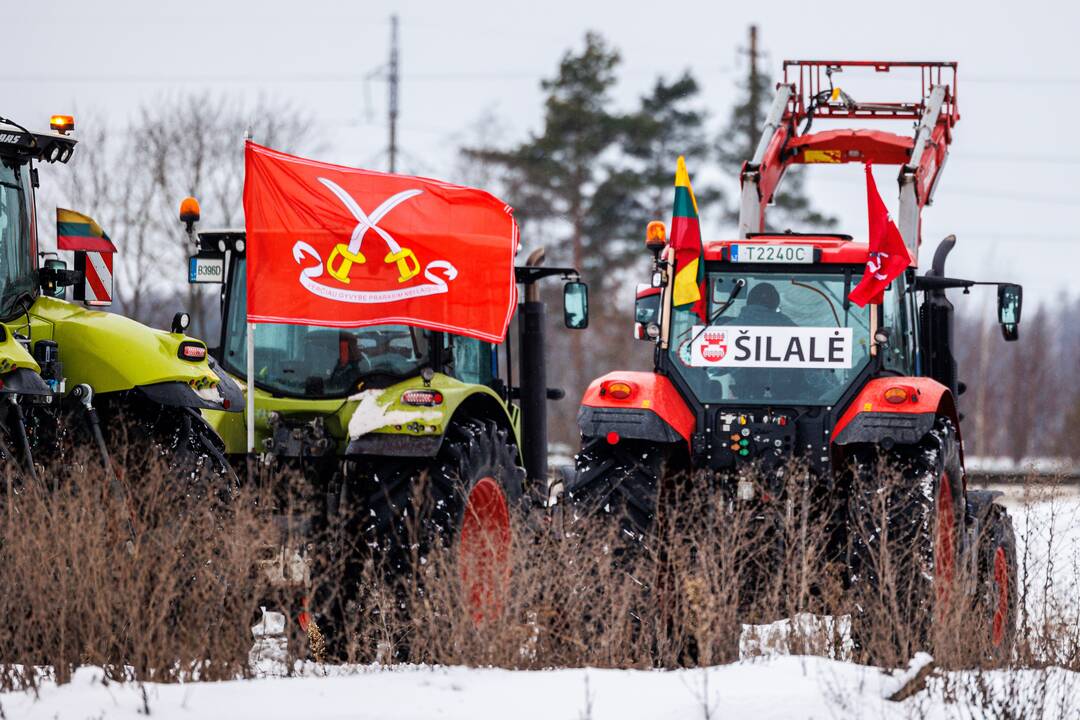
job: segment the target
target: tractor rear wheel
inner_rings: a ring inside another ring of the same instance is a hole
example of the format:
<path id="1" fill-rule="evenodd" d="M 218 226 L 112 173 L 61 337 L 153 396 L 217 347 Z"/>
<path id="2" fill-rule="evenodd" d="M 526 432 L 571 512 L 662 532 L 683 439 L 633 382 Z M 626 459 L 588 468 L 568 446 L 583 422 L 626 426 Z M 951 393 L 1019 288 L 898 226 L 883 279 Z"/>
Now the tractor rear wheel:
<path id="1" fill-rule="evenodd" d="M 985 634 L 988 643 L 990 659 L 998 663 L 1007 662 L 1010 657 L 1016 632 L 1018 607 L 1017 592 L 1017 555 L 1015 533 L 1012 520 L 1004 507 L 995 504 L 990 507 L 986 525 L 979 540 L 979 584 L 977 598 L 979 612 L 977 617 L 986 618 L 987 627 Z"/>
<path id="2" fill-rule="evenodd" d="M 364 563 L 371 561 L 376 571 L 389 580 L 399 594 L 423 586 L 422 571 L 432 553 L 447 549 L 461 581 L 467 605 L 478 625 L 501 614 L 512 565 L 513 524 L 515 512 L 523 507 L 525 475 L 516 446 L 507 429 L 490 420 L 467 418 L 452 421 L 436 458 L 408 460 L 393 458 L 366 461 L 360 482 L 350 485 L 352 491 L 366 489 L 355 502 L 343 505 L 349 509 L 340 528 L 333 533 L 341 539 L 332 543 L 343 563 L 343 585 L 326 589 L 323 599 L 316 598 L 316 608 L 326 620 L 328 642 L 332 655 L 344 658 L 351 629 L 348 616 L 358 609 L 357 587 Z M 401 659 L 404 640 L 395 651 Z M 358 648 L 360 656 L 371 648 Z M 407 598 L 400 607 L 407 608 Z"/>
<path id="3" fill-rule="evenodd" d="M 880 660 L 904 659 L 925 646 L 934 620 L 943 618 L 953 603 L 960 602 L 955 586 L 964 516 L 962 474 L 959 439 L 951 419 L 941 417 L 922 441 L 915 445 L 898 447 L 880 454 L 876 446 L 856 452 L 851 491 L 847 500 L 850 585 L 858 592 L 858 611 L 853 619 L 855 638 L 864 653 L 894 655 Z"/>
<path id="4" fill-rule="evenodd" d="M 494 521 L 492 514 L 509 517 L 510 511 L 522 502 L 525 474 L 519 460 L 516 445 L 510 440 L 508 431 L 489 421 L 466 419 L 452 422 L 435 460 L 398 463 L 382 472 L 373 470 L 369 492 L 359 502 L 365 516 L 360 530 L 365 544 L 381 555 L 393 573 L 407 572 L 418 559 L 415 550 L 422 554 L 440 545 L 450 547 L 466 530 L 466 536 L 476 528 L 475 523 L 480 522 L 487 528 Z"/>

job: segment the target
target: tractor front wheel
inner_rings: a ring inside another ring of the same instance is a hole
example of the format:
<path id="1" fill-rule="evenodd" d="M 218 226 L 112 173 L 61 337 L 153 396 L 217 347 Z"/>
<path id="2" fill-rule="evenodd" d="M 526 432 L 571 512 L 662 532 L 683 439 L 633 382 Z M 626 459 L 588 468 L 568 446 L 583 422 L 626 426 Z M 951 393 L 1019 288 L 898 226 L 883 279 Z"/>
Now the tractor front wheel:
<path id="1" fill-rule="evenodd" d="M 847 504 L 850 584 L 856 593 L 857 611 L 853 619 L 856 640 L 864 654 L 877 655 L 883 663 L 906 657 L 924 648 L 935 622 L 945 621 L 958 611 L 963 600 L 957 589 L 958 559 L 961 555 L 961 531 L 964 526 L 964 502 L 959 439 L 952 421 L 940 417 L 921 443 L 881 452 L 874 446 L 857 452 Z"/>
<path id="2" fill-rule="evenodd" d="M 565 520 L 568 526 L 606 516 L 618 521 L 624 534 L 640 542 L 652 530 L 656 519 L 658 490 L 665 463 L 669 454 L 664 446 L 641 441 L 621 440 L 611 445 L 605 438 L 594 438 L 585 442 L 581 451 L 576 457 L 574 476 L 565 489 L 565 500 L 570 514 Z"/>

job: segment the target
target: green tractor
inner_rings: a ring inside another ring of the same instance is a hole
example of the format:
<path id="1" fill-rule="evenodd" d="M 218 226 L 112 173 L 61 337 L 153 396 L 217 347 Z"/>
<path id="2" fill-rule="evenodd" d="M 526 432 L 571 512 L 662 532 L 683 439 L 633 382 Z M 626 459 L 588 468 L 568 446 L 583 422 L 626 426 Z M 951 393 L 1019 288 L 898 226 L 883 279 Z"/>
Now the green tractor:
<path id="1" fill-rule="evenodd" d="M 255 333 L 254 388 L 247 388 L 246 254 L 244 230 L 197 231 L 193 227 L 199 216 L 196 202 L 189 198 L 182 203 L 180 214 L 196 250 L 189 263 L 189 282 L 221 283 L 221 336 L 210 355 L 248 392 L 254 392 L 254 450 L 263 465 L 301 476 L 308 514 L 282 524 L 307 531 L 286 540 L 289 548 L 302 548 L 327 528 L 342 526 L 353 547 L 378 552 L 393 572 L 404 570 L 409 556 L 410 519 L 419 481 L 427 481 L 422 491 L 428 513 L 421 531 L 428 540 L 433 533 L 467 553 L 471 537 L 485 537 L 484 543 L 509 543 L 512 510 L 546 503 L 548 497 L 546 422 L 546 400 L 562 398 L 562 391 L 547 388 L 543 350 L 544 305 L 539 298 L 538 280 L 555 275 L 564 278 L 564 318 L 567 328 L 587 327 L 588 307 L 587 287 L 573 268 L 542 267 L 543 252 L 534 252 L 526 266 L 516 268 L 517 282 L 525 287 L 525 301 L 518 306 L 520 350 L 512 350 L 509 336 L 505 342 L 501 375 L 498 346 L 472 338 L 396 324 L 350 329 L 286 324 L 260 325 Z M 249 462 L 245 415 L 211 411 L 203 413 L 224 440 L 228 455 L 238 467 Z M 311 568 L 305 559 L 298 564 L 296 551 L 284 547 L 278 582 L 299 584 Z M 516 383 L 511 371 L 515 351 L 520 369 Z"/>
<path id="2" fill-rule="evenodd" d="M 8 119 L 0 118 L 0 339 L 0 391 L 4 396 L 0 453 L 19 462 L 25 474 L 36 475 L 36 467 L 83 443 L 99 455 L 107 471 L 111 473 L 110 452 L 120 441 L 147 442 L 157 449 L 178 477 L 219 479 L 232 474 L 224 456 L 224 446 L 200 410 L 239 411 L 242 399 L 239 389 L 226 375 L 215 370 L 202 342 L 185 335 L 187 313 L 177 313 L 170 331 L 155 330 L 125 317 L 92 308 L 110 304 L 112 291 L 111 257 L 86 250 L 75 251 L 75 270 L 53 253 L 40 252 L 35 200 L 39 163 L 67 163 L 76 147 L 71 116 L 53 116 L 50 132 L 34 132 Z M 70 286 L 79 304 L 64 299 Z"/>

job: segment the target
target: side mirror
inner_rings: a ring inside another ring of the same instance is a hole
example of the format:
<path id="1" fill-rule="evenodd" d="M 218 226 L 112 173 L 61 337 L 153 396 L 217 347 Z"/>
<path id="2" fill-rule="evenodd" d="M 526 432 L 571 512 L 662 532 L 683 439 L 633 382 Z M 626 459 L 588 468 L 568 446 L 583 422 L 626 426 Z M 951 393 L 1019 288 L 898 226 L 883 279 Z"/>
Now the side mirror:
<path id="1" fill-rule="evenodd" d="M 654 340 L 657 334 L 660 303 L 660 289 L 647 284 L 638 284 L 636 293 L 634 316 L 635 320 L 634 333 L 636 339 L 643 340 Z"/>
<path id="2" fill-rule="evenodd" d="M 563 295 L 564 321 L 566 327 L 572 329 L 585 329 L 588 325 L 588 287 L 585 283 L 578 281 L 565 282 Z"/>
<path id="3" fill-rule="evenodd" d="M 42 287 L 43 292 L 46 296 L 60 299 L 66 299 L 66 284 L 60 279 L 67 275 L 67 264 L 63 259 L 45 259 Z"/>
<path id="4" fill-rule="evenodd" d="M 1018 326 L 1021 318 L 1022 302 L 1022 286 L 1015 284 L 1000 284 L 998 288 L 998 319 L 1005 340 L 1010 342 L 1018 340 Z"/>

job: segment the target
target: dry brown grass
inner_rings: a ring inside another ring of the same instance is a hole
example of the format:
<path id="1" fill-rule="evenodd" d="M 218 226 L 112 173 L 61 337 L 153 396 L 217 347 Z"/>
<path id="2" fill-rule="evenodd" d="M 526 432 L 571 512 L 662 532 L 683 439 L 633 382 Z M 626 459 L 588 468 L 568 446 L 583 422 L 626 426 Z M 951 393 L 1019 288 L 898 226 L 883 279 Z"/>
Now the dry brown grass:
<path id="1" fill-rule="evenodd" d="M 241 491 L 228 504 L 166 474 L 160 460 L 150 456 L 130 457 L 118 470 L 122 479 L 113 485 L 91 455 L 72 463 L 55 489 L 49 487 L 57 474 L 46 473 L 41 483 L 13 479 L 0 505 L 0 688 L 34 686 L 43 675 L 33 668 L 44 667 L 62 683 L 78 665 L 101 665 L 111 677 L 170 681 L 190 678 L 217 679 L 241 676 L 248 672 L 249 626 L 264 592 L 256 561 L 261 548 L 272 541 L 251 497 Z"/>
<path id="2" fill-rule="evenodd" d="M 886 544 L 875 559 L 878 582 L 845 584 L 842 559 L 829 550 L 839 493 L 825 492 L 802 471 L 791 468 L 783 496 L 762 506 L 733 502 L 710 476 L 683 478 L 662 490 L 663 512 L 647 537 L 630 540 L 615 522 L 536 510 L 514 514 L 510 575 L 479 621 L 461 581 L 463 569 L 453 536 L 434 548 L 412 547 L 413 571 L 390 578 L 377 555 L 354 565 L 322 557 L 309 592 L 319 610 L 342 600 L 345 627 L 321 623 L 338 661 L 412 662 L 517 668 L 578 667 L 679 667 L 712 665 L 737 659 L 744 625 L 800 616 L 856 617 L 857 644 L 854 648 L 841 623 L 791 623 L 781 650 L 902 667 L 916 650 L 930 648 L 940 667 L 1059 666 L 1080 671 L 1075 605 L 1046 601 L 1022 616 L 1014 655 L 996 659 L 987 647 L 987 619 L 972 616 L 972 574 L 959 567 L 951 601 L 925 637 L 920 626 L 933 610 L 905 619 L 901 598 L 916 591 L 902 543 Z M 0 688 L 35 686 L 45 665 L 62 682 L 78 664 L 101 665 L 112 677 L 163 680 L 234 678 L 250 674 L 251 625 L 260 604 L 273 604 L 295 617 L 296 596 L 272 596 L 258 562 L 282 537 L 268 514 L 274 506 L 265 495 L 244 489 L 226 504 L 168 481 L 153 459 L 129 459 L 119 493 L 89 460 L 55 489 L 24 483 L 2 501 L 0 560 Z M 1053 571 L 1048 585 L 1021 586 L 1020 605 L 1030 608 L 1033 593 L 1054 597 Z M 308 650 L 301 634 L 292 630 L 294 659 L 306 659 Z M 316 557 L 325 545 L 310 545 Z"/>
<path id="3" fill-rule="evenodd" d="M 374 660 L 532 668 L 579 666 L 610 667 L 679 667 L 718 664 L 738 658 L 744 625 L 809 615 L 839 620 L 792 622 L 781 642 L 784 652 L 850 659 L 890 667 L 903 667 L 917 650 L 931 650 L 939 667 L 986 668 L 1015 663 L 1034 668 L 1051 663 L 1080 670 L 1080 654 L 1074 641 L 1078 620 L 1063 604 L 1047 603 L 1039 623 L 1020 624 L 1014 654 L 1004 656 L 990 644 L 990 617 L 973 602 L 980 589 L 974 566 L 958 561 L 946 602 L 939 601 L 930 561 L 912 543 L 918 533 L 896 535 L 874 545 L 881 523 L 857 522 L 853 532 L 864 533 L 874 548 L 871 583 L 866 567 L 854 583 L 845 582 L 845 555 L 837 553 L 834 523 L 846 493 L 826 492 L 803 471 L 791 467 L 784 496 L 763 505 L 734 502 L 704 473 L 673 483 L 663 491 L 662 512 L 653 531 L 643 539 L 628 539 L 617 523 L 604 518 L 576 522 L 567 517 L 516 516 L 510 576 L 493 615 L 478 624 L 460 581 L 462 569 L 453 541 L 427 551 L 415 572 L 389 581 L 376 558 L 370 558 L 360 571 L 360 592 L 348 613 L 342 661 L 364 662 Z M 864 513 L 884 515 L 907 481 L 883 471 L 877 479 L 885 490 L 872 492 Z M 329 571 L 316 579 L 327 596 L 342 582 Z M 1031 588 L 1020 586 L 1019 604 L 1029 606 Z"/>

